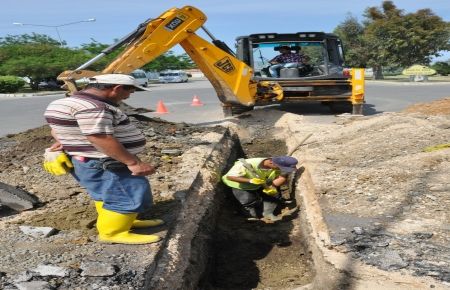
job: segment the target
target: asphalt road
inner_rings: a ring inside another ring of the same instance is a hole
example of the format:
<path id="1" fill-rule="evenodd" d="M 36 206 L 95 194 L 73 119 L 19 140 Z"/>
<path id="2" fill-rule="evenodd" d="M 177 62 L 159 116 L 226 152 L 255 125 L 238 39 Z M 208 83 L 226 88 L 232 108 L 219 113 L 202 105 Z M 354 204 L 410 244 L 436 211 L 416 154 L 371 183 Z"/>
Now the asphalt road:
<path id="1" fill-rule="evenodd" d="M 207 80 L 192 80 L 188 83 L 176 84 L 151 84 L 152 91 L 137 92 L 126 102 L 135 107 L 140 107 L 156 111 L 158 102 L 162 101 L 168 111 L 168 114 L 146 113 L 145 116 L 158 117 L 170 121 L 208 125 L 214 125 L 224 119 L 221 106 L 211 85 Z M 388 111 L 399 111 L 412 104 L 420 102 L 427 102 L 445 97 L 450 97 L 450 83 L 400 83 L 367 81 L 366 86 L 366 102 L 363 114 L 370 115 Z M 11 134 L 42 126 L 45 122 L 42 115 L 49 102 L 65 96 L 61 95 L 56 95 L 25 97 L 0 97 L 0 137 Z M 303 104 L 296 106 L 274 106 L 284 110 L 309 116 L 321 116 L 325 119 L 333 118 L 327 108 L 316 104 Z M 191 106 L 194 95 L 199 98 L 203 106 Z"/>

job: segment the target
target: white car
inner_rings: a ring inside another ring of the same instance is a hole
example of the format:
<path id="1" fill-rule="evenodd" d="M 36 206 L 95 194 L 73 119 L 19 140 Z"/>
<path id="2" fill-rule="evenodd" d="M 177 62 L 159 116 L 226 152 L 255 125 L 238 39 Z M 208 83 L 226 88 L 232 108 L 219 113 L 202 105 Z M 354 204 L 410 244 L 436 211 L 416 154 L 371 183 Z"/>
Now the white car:
<path id="1" fill-rule="evenodd" d="M 140 86 L 147 87 L 148 85 L 148 79 L 146 74 L 144 70 L 135 70 L 129 74 L 134 77 Z"/>
<path id="2" fill-rule="evenodd" d="M 182 71 L 163 71 L 165 72 L 161 72 L 158 79 L 160 83 L 177 83 L 188 82 L 188 75 L 186 72 Z"/>

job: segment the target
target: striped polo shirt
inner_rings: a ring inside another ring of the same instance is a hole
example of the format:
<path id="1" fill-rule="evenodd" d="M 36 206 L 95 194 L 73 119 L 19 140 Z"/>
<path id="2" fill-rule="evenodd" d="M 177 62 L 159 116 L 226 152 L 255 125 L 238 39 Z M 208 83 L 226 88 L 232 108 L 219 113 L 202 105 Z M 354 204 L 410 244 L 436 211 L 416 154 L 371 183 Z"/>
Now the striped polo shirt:
<path id="1" fill-rule="evenodd" d="M 142 152 L 146 141 L 144 136 L 141 132 L 119 108 L 116 104 L 100 98 L 94 95 L 83 92 L 77 92 L 73 96 L 56 100 L 50 103 L 44 114 L 45 118 L 63 147 L 64 151 L 70 155 L 94 158 L 103 158 L 108 156 L 95 148 L 88 140 L 86 136 L 93 135 L 113 135 L 130 153 L 135 154 Z"/>

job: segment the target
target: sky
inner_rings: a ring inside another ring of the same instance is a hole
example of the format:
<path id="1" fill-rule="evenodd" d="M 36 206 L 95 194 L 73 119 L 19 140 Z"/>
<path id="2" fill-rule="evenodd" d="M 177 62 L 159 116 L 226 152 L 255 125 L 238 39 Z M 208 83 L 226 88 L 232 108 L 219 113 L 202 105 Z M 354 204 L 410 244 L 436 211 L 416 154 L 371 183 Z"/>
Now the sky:
<path id="1" fill-rule="evenodd" d="M 150 18 L 155 18 L 167 10 L 174 7 L 180 8 L 186 5 L 194 6 L 204 12 L 208 18 L 204 26 L 217 38 L 225 42 L 233 49 L 235 37 L 239 36 L 264 32 L 291 33 L 303 31 L 316 31 L 331 32 L 350 15 L 355 16 L 359 21 L 363 20 L 363 12 L 367 7 L 380 6 L 383 0 L 347 0 L 343 1 L 331 0 L 228 0 L 224 1 L 206 0 L 192 0 L 188 1 L 170 0 L 159 1 L 151 0 L 80 0 L 67 2 L 59 0 L 1 0 L 2 7 L 0 11 L 0 38 L 9 35 L 19 35 L 32 32 L 48 35 L 58 41 L 57 29 L 62 40 L 66 41 L 69 47 L 78 47 L 82 44 L 97 41 L 101 43 L 110 44 L 126 35 L 135 29 L 138 24 Z M 450 0 L 393 0 L 395 5 L 406 12 L 414 12 L 420 9 L 429 8 L 437 15 L 446 21 L 450 21 Z M 450 52 L 445 52 L 443 56 L 434 60 L 450 60 Z M 63 26 L 59 25 L 87 20 L 94 17 L 96 22 L 81 22 Z M 179 45 L 172 50 L 177 54 L 184 52 Z M 33 25 L 12 25 L 16 22 Z M 209 40 L 201 31 L 199 35 Z M 39 26 L 35 25 L 46 25 L 51 27 Z"/>

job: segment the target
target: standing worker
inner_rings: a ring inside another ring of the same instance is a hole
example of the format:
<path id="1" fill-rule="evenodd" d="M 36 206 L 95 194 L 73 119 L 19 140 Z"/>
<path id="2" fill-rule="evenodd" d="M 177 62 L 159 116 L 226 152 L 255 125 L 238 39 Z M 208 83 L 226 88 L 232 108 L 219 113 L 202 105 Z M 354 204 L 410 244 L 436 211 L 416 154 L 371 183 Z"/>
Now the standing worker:
<path id="1" fill-rule="evenodd" d="M 295 171 L 298 160 L 289 156 L 278 156 L 280 157 L 240 159 L 236 161 L 234 165 L 222 178 L 223 182 L 232 189 L 233 194 L 243 207 L 248 217 L 252 219 L 261 217 L 260 211 L 261 201 L 263 206 L 262 213 L 262 217 L 274 221 L 280 219 L 272 215 L 277 206 L 280 199 L 279 187 L 287 182 L 287 176 L 291 173 Z"/>
<path id="2" fill-rule="evenodd" d="M 94 201 L 98 213 L 97 226 L 99 234 L 98 238 L 100 242 L 131 244 L 144 244 L 158 242 L 161 237 L 154 235 L 142 235 L 129 232 L 132 227 L 137 228 L 161 225 L 163 221 L 158 219 L 152 220 L 137 220 L 137 215 L 149 209 L 153 202 L 151 188 L 149 182 L 145 176 L 153 174 L 156 170 L 151 164 L 141 161 L 136 155 L 144 150 L 145 138 L 141 132 L 118 107 L 120 102 L 126 99 L 137 89 L 149 90 L 139 86 L 132 76 L 121 74 L 105 74 L 91 77 L 85 89 L 69 97 L 56 100 L 50 103 L 45 112 L 45 117 L 52 130 L 52 135 L 56 141 L 50 148 L 46 150 L 44 165 L 45 169 L 55 175 L 67 173 L 73 165 L 71 173 L 81 186 L 85 187 Z"/>

